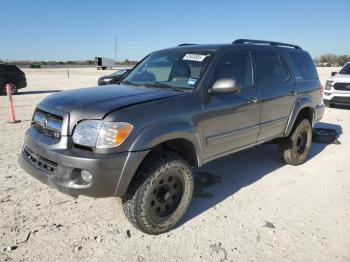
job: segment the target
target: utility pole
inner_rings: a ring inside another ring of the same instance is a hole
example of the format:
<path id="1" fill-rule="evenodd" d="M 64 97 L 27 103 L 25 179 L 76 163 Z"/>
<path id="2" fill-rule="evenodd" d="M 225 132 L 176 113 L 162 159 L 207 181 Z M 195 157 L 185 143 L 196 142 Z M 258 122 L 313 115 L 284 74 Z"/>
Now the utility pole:
<path id="1" fill-rule="evenodd" d="M 115 48 L 114 53 L 115 61 L 115 65 L 117 65 L 117 37 L 115 37 L 114 41 L 115 39 L 114 50 Z"/>
<path id="2" fill-rule="evenodd" d="M 293 33 L 292 31 L 290 35 L 291 39 L 291 42 L 293 42 Z"/>

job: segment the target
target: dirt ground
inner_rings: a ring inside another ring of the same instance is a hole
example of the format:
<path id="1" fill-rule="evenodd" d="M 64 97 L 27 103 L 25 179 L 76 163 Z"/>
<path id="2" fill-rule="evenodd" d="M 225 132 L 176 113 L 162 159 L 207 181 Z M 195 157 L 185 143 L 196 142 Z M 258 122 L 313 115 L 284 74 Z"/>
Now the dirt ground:
<path id="1" fill-rule="evenodd" d="M 133 228 L 124 217 L 119 199 L 97 199 L 82 197 L 75 200 L 37 181 L 22 171 L 17 162 L 25 131 L 29 126 L 32 113 L 37 103 L 51 93 L 62 90 L 96 85 L 97 77 L 107 73 L 90 68 L 70 69 L 70 78 L 67 78 L 67 69 L 25 69 L 29 86 L 14 97 L 17 118 L 23 121 L 17 124 L 6 124 L 8 116 L 7 97 L 0 97 L 0 259 L 6 261 L 278 261 L 350 261 L 350 109 L 327 109 L 320 125 L 335 128 L 340 134 L 339 140 L 341 144 L 326 144 L 314 143 L 308 160 L 305 164 L 297 167 L 285 165 L 280 161 L 276 145 L 263 145 L 216 160 L 196 171 L 195 196 L 185 217 L 177 227 L 168 233 L 157 236 L 146 235 Z M 319 72 L 323 85 L 333 68 L 320 68 Z"/>

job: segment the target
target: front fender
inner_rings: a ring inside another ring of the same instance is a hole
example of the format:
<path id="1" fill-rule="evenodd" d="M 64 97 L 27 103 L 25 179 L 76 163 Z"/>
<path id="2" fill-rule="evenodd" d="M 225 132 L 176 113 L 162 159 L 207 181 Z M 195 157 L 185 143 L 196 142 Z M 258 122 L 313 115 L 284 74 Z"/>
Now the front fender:
<path id="1" fill-rule="evenodd" d="M 197 129 L 192 125 L 185 122 L 166 121 L 156 125 L 152 125 L 142 130 L 134 141 L 129 150 L 129 154 L 126 160 L 116 189 L 115 196 L 123 196 L 125 193 L 138 167 L 152 148 L 166 141 L 174 139 L 185 139 L 189 141 L 194 145 L 196 152 L 197 162 L 199 166 L 202 165 L 202 159 L 201 155 L 202 149 Z"/>
<path id="2" fill-rule="evenodd" d="M 296 120 L 299 113 L 303 108 L 310 107 L 314 109 L 314 105 L 310 97 L 304 96 L 300 97 L 299 97 L 292 108 L 287 124 L 285 129 L 284 136 L 288 136 L 290 133 Z"/>
<path id="3" fill-rule="evenodd" d="M 202 147 L 200 142 L 200 138 L 197 131 L 196 127 L 189 123 L 181 121 L 165 121 L 167 122 L 162 122 L 155 125 L 154 124 L 143 129 L 138 135 L 131 146 L 130 151 L 138 151 L 147 150 L 152 148 L 166 141 L 177 139 L 183 139 L 187 140 L 193 144 L 195 148 L 197 156 L 197 160 L 199 165 L 202 163 L 201 158 Z"/>

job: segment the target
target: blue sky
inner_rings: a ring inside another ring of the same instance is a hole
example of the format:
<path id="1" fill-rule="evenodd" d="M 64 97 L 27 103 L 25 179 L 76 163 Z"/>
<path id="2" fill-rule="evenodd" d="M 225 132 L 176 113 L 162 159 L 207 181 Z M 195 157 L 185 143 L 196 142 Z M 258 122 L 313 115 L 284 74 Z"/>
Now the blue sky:
<path id="1" fill-rule="evenodd" d="M 30 1 L 18 0 L 0 0 L 0 59 L 63 60 L 91 59 L 96 56 L 114 57 L 114 37 L 117 36 L 118 50 L 118 59 L 140 59 L 149 52 L 186 42 L 195 43 L 229 43 L 238 38 L 248 38 L 292 42 L 300 45 L 314 56 L 329 52 L 340 54 L 350 54 L 350 34 L 349 24 L 350 0 L 316 1 L 311 0 L 277 1 L 229 1 L 217 0 L 213 1 L 179 0 L 173 1 L 131 0 L 127 1 L 87 0 L 35 0 Z"/>

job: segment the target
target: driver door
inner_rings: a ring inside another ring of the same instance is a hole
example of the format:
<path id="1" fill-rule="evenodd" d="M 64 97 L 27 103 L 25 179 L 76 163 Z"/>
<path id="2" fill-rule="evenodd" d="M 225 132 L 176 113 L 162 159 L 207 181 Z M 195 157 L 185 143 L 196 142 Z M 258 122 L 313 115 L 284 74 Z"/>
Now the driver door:
<path id="1" fill-rule="evenodd" d="M 251 55 L 249 50 L 243 50 L 239 51 L 232 51 L 223 55 L 216 67 L 213 84 L 217 80 L 230 78 L 235 80 L 240 89 L 237 93 L 209 94 L 207 101 L 204 105 L 204 113 L 207 117 L 203 122 L 203 131 L 205 144 L 204 151 L 204 156 L 205 160 L 213 159 L 230 153 L 237 150 L 256 144 L 259 131 L 260 103 L 260 97 L 258 89 L 253 86 L 252 63 Z"/>

